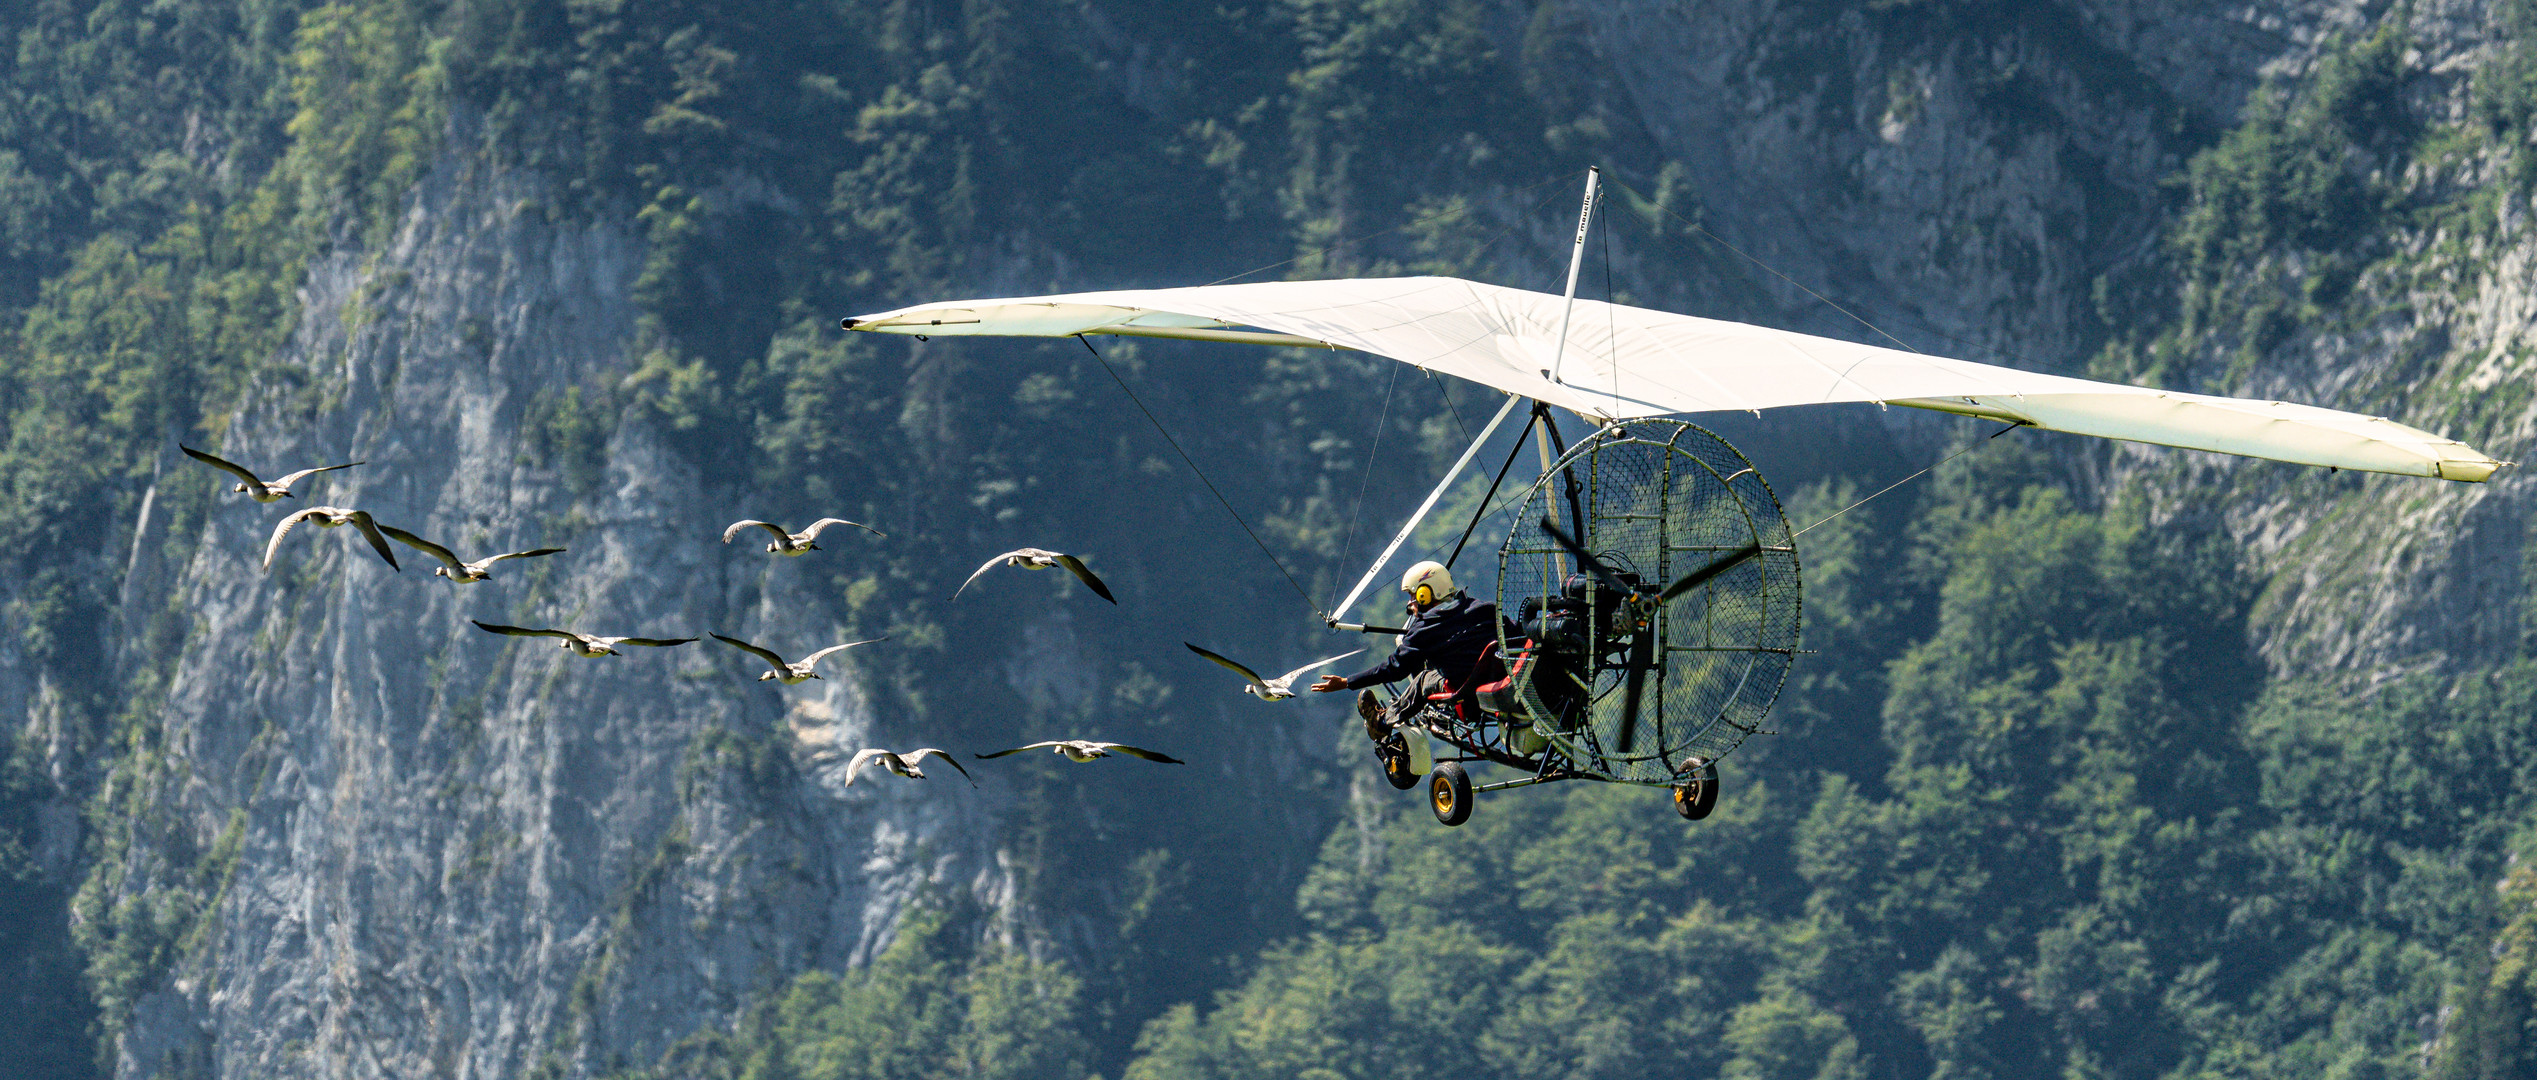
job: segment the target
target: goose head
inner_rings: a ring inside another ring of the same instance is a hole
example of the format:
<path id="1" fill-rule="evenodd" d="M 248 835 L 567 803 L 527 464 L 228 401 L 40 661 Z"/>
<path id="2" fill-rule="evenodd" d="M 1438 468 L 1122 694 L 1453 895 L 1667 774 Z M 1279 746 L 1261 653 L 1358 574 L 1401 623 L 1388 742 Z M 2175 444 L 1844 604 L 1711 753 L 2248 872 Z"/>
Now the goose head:
<path id="1" fill-rule="evenodd" d="M 774 680 L 779 678 L 779 674 L 772 670 L 764 672 L 758 677 L 758 681 L 765 681 Z"/>

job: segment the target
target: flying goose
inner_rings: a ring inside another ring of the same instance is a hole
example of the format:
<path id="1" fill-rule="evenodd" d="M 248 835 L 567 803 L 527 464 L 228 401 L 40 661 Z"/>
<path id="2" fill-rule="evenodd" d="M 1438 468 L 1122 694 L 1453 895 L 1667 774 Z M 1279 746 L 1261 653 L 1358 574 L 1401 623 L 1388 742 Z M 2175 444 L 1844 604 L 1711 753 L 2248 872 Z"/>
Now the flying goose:
<path id="1" fill-rule="evenodd" d="M 921 780 L 927 777 L 917 764 L 929 756 L 939 757 L 976 786 L 974 778 L 948 752 L 934 748 L 924 748 L 904 755 L 883 749 L 869 748 L 860 751 L 852 758 L 846 769 L 845 785 L 851 787 L 857 774 L 868 764 L 876 763 L 890 772 L 906 778 Z"/>
<path id="2" fill-rule="evenodd" d="M 1052 740 L 975 756 L 981 759 L 992 759 L 1043 747 L 1051 747 L 1057 753 L 1079 763 L 1092 761 L 1115 752 L 1163 763 L 1184 764 L 1181 760 L 1153 751 L 1122 744 L 1084 740 Z"/>
<path id="3" fill-rule="evenodd" d="M 787 685 L 821 677 L 813 670 L 817 662 L 826 656 L 859 645 L 887 639 L 869 639 L 836 645 L 818 651 L 797 662 L 789 663 L 773 651 L 738 639 L 712 632 L 714 638 L 764 659 L 774 668 L 759 675 L 758 681 L 778 680 Z"/>
<path id="4" fill-rule="evenodd" d="M 1297 696 L 1291 687 L 1294 680 L 1302 674 L 1364 652 L 1362 648 L 1348 653 L 1318 661 L 1296 669 L 1274 679 L 1264 679 L 1247 667 L 1223 656 L 1185 641 L 1184 646 L 1197 654 L 1243 676 L 1248 682 L 1242 691 L 1267 701 L 1280 701 Z"/>
<path id="5" fill-rule="evenodd" d="M 1080 559 L 1070 554 L 1042 549 L 1026 547 L 992 557 L 980 566 L 955 592 L 954 599 L 981 575 L 1000 564 L 1032 569 L 1065 568 L 1101 598 L 1116 604 L 1116 600 L 1100 579 L 1087 569 Z"/>
<path id="6" fill-rule="evenodd" d="M 382 525 L 379 530 L 389 538 L 430 555 L 447 565 L 433 569 L 434 574 L 462 584 L 482 581 L 490 578 L 490 564 L 507 559 L 544 556 L 562 552 L 567 549 L 552 547 L 495 555 L 472 563 L 460 561 L 449 549 L 401 529 Z"/>
<path id="7" fill-rule="evenodd" d="M 619 655 L 614 647 L 621 645 L 656 647 L 670 647 L 692 642 L 695 638 L 666 639 L 635 637 L 607 637 L 582 634 L 565 630 L 542 628 L 536 629 L 486 623 L 470 619 L 474 624 L 486 632 L 514 636 L 551 637 L 561 639 L 561 647 L 583 657 L 593 657 Z"/>
<path id="8" fill-rule="evenodd" d="M 270 483 L 261 480 L 250 471 L 234 463 L 180 444 L 180 449 L 188 456 L 239 477 L 241 482 L 233 487 L 233 491 L 247 493 L 257 502 L 267 503 L 294 496 L 291 487 L 312 474 L 352 467 L 364 463 L 359 461 L 343 464 L 301 470 L 287 474 Z"/>
<path id="9" fill-rule="evenodd" d="M 392 552 L 370 514 L 366 511 L 325 506 L 313 506 L 294 512 L 277 523 L 264 554 L 263 567 L 268 570 L 283 539 L 295 526 L 303 522 L 310 522 L 321 528 L 334 528 L 352 524 L 364 535 L 370 545 L 391 568 L 401 571 Z"/>
<path id="10" fill-rule="evenodd" d="M 847 525 L 862 529 L 876 536 L 884 535 L 868 526 L 838 518 L 821 518 L 802 533 L 789 533 L 781 526 L 771 522 L 749 519 L 736 522 L 727 527 L 722 538 L 727 545 L 742 531 L 753 526 L 767 529 L 776 539 L 766 547 L 767 552 L 790 556 L 799 556 L 813 550 L 820 550 L 814 539 L 827 527 L 833 525 Z"/>

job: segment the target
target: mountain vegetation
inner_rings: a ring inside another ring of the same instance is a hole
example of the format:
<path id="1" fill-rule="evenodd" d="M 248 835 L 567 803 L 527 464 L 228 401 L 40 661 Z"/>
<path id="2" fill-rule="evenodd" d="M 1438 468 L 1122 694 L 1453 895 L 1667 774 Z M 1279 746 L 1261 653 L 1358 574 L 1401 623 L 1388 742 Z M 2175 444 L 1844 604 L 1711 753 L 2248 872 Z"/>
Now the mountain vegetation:
<path id="1" fill-rule="evenodd" d="M 521 452 L 594 499 L 619 425 L 654 426 L 710 481 L 743 489 L 801 475 L 811 499 L 938 507 L 929 529 L 1059 504 L 1077 461 L 1180 482 L 1122 385 L 1184 424 L 1195 458 L 1253 464 L 1225 492 L 1314 595 L 1333 594 L 1384 519 L 1458 443 L 1476 398 L 1371 360 L 1124 344 L 1025 346 L 1027 369 L 947 359 L 938 397 L 920 398 L 893 342 L 839 338 L 835 316 L 946 295 L 1282 275 L 1454 273 L 1540 286 L 1555 272 L 1578 162 L 1607 162 L 1617 182 L 1600 293 L 1767 319 L 1778 282 L 1719 243 L 1689 170 L 1666 156 L 1565 5 L 1446 0 L 623 2 L 592 0 L 33 0 L 0 21 L 0 355 L 0 671 L 21 687 L 0 792 L 0 1053 L 21 1077 L 147 1074 L 114 1058 L 152 989 L 202 976 L 244 825 L 205 832 L 163 810 L 188 777 L 156 711 L 194 627 L 182 610 L 125 605 L 126 573 L 183 559 L 219 489 L 170 460 L 175 441 L 212 440 L 248 400 L 329 408 L 334 375 L 272 362 L 298 321 L 312 263 L 384 260 L 416 187 L 498 169 L 545 177 L 551 220 L 631 222 L 644 247 L 625 365 L 540 393 Z M 1375 787 L 1360 745 L 1253 799 L 1306 802 L 1314 857 L 1262 908 L 1226 880 L 1256 819 L 1218 805 L 1167 844 L 1061 842 L 1046 823 L 1067 791 L 1042 767 L 1012 817 L 1031 916 L 1010 921 L 949 888 L 922 893 L 868 964 L 777 973 L 729 1019 L 641 1055 L 593 1056 L 592 1025 L 567 1023 L 538 1075 L 649 1078 L 1712 1076 L 1737 1080 L 2506 1076 L 2537 1069 L 2537 621 L 2522 587 L 2511 647 L 2360 671 L 2269 663 L 2255 645 L 2287 569 L 2248 558 L 2221 513 L 2176 509 L 2178 486 L 2211 480 L 2012 432 L 1805 536 L 1808 646 L 1768 737 L 1730 759 L 1719 814 L 1689 828 L 1647 790 L 1579 785 L 1494 796 L 1454 831 Z M 2529 197 L 2537 62 L 2524 3 L 2501 4 L 2498 44 L 2448 100 L 2394 12 L 2182 136 L 2154 243 L 2106 270 L 2067 369 L 2224 392 L 2302 362 L 2301 344 L 2424 314 L 2500 270 L 2508 214 Z M 2451 343 L 2430 333 L 2354 400 L 2476 442 L 2507 437 L 2533 398 L 2527 368 L 2488 388 L 2430 379 Z M 814 586 L 838 610 L 876 608 L 918 652 L 903 693 L 953 699 L 973 673 L 942 643 L 957 616 L 899 596 L 955 572 L 905 552 Z M 1984 0 L 1788 5 L 1809 34 L 1866 18 L 1906 58 L 1961 33 L 2007 48 L 2045 29 Z M 1826 431 L 1776 482 L 1802 524 L 1902 478 L 1887 434 Z M 1186 523 L 1192 564 L 1239 567 L 1243 606 L 1299 604 L 1194 487 Z M 963 460 L 936 468 L 868 437 L 936 400 Z M 1169 731 L 1176 677 L 1134 667 L 1102 703 Z M 773 772 L 772 732 L 724 732 L 712 752 Z M 2376 497 L 2411 480 L 2315 478 L 2320 498 Z M 169 522 L 160 551 L 135 548 L 144 500 Z M 1225 797 L 1193 779 L 1173 796 L 1197 807 Z M 1915 433 L 1915 461 L 1957 449 Z"/>

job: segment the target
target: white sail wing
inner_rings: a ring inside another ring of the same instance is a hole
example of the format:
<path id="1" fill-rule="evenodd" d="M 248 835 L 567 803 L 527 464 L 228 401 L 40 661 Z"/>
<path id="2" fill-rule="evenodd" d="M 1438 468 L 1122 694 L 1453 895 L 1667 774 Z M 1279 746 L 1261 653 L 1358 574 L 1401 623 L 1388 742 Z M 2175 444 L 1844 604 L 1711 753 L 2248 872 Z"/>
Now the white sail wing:
<path id="1" fill-rule="evenodd" d="M 920 335 L 1070 336 L 1099 333 L 1357 349 L 1457 376 L 1584 414 L 1612 419 L 1842 402 L 1873 402 L 1981 416 L 2065 432 L 2314 465 L 2481 482 L 2505 464 L 2455 440 L 2380 418 L 2292 403 L 2191 394 L 2058 376 L 1598 301 L 1578 300 L 1558 381 L 1550 378 L 1562 297 L 1450 278 L 1419 277 L 1277 282 L 1101 292 L 928 304 L 844 320 L 847 329 Z"/>

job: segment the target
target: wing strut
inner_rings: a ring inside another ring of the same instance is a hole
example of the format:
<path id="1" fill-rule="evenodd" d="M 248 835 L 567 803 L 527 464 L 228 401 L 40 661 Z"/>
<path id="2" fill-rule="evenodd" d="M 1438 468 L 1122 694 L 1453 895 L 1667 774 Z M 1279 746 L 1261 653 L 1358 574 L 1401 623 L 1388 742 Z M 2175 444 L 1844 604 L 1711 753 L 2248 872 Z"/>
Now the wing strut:
<path id="1" fill-rule="evenodd" d="M 1329 626 L 1340 629 L 1363 630 L 1362 626 L 1338 622 L 1364 593 L 1415 528 L 1419 525 L 1503 421 L 1524 398 L 1510 394 L 1506 401 L 1446 473 L 1443 478 L 1385 547 L 1354 588 L 1324 618 Z"/>

